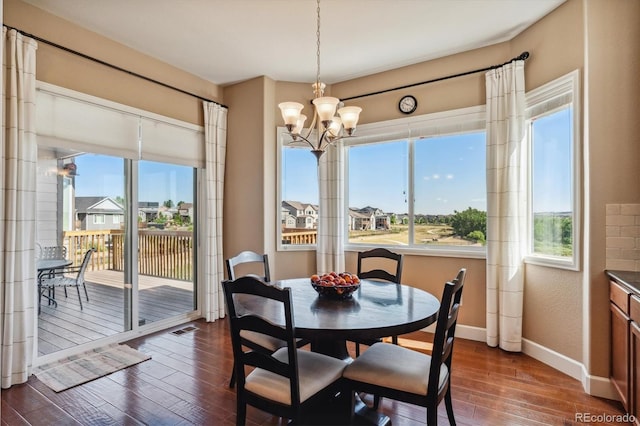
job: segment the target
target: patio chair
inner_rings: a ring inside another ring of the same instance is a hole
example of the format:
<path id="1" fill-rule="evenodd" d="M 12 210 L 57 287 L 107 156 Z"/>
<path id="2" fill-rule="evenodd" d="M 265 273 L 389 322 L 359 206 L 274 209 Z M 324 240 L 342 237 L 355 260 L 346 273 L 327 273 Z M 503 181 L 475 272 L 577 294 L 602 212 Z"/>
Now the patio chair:
<path id="1" fill-rule="evenodd" d="M 64 270 L 57 270 L 53 276 L 48 275 L 41 277 L 38 283 L 39 291 L 39 305 L 44 291 L 51 291 L 55 297 L 55 288 L 60 287 L 65 288 L 65 292 L 67 287 L 75 287 L 77 291 L 81 311 L 83 307 L 80 291 L 80 287 L 81 285 L 84 289 L 86 300 L 89 301 L 88 294 L 85 282 L 84 275 L 89 263 L 91 256 L 95 250 L 94 248 L 90 248 L 85 253 L 81 265 L 76 267 L 65 268 Z M 76 276 L 69 276 L 74 274 Z"/>
<path id="2" fill-rule="evenodd" d="M 39 259 L 63 259 L 67 258 L 67 248 L 64 246 L 47 246 L 43 247 L 40 247 L 39 254 Z"/>

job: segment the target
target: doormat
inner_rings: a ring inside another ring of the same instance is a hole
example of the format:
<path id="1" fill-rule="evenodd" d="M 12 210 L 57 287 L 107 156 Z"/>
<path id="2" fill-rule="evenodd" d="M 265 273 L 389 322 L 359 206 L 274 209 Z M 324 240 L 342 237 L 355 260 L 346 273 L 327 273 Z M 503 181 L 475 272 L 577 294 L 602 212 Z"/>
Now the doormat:
<path id="1" fill-rule="evenodd" d="M 43 365 L 34 369 L 34 373 L 39 380 L 56 392 L 62 391 L 112 373 L 147 360 L 152 357 L 125 345 L 112 344 L 66 358 L 62 360 Z"/>

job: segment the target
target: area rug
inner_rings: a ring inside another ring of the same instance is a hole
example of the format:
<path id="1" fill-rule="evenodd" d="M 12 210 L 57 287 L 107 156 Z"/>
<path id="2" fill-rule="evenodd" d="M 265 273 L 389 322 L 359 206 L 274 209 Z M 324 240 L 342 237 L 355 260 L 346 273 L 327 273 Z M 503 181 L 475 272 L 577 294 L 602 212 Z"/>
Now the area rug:
<path id="1" fill-rule="evenodd" d="M 66 358 L 62 360 L 43 365 L 34 369 L 34 373 L 39 380 L 55 391 L 59 392 L 90 381 L 147 360 L 152 357 L 125 345 L 112 344 Z"/>

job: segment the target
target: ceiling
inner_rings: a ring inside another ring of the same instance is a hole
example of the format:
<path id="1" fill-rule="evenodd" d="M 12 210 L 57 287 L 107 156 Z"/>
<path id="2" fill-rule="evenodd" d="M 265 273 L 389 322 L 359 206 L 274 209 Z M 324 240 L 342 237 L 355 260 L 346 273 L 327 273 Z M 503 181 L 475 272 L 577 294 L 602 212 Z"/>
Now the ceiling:
<path id="1" fill-rule="evenodd" d="M 104 36 L 219 85 L 225 85 L 264 75 L 278 81 L 313 82 L 316 76 L 316 2 L 311 0 L 23 0 L 33 5 Z M 321 0 L 321 80 L 329 84 L 429 60 L 509 40 L 563 3 L 566 0 Z"/>

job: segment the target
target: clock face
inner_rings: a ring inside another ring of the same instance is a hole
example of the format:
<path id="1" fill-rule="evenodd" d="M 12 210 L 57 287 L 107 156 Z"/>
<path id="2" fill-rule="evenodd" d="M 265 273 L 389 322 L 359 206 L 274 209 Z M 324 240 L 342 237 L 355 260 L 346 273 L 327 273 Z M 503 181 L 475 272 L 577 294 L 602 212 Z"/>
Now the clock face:
<path id="1" fill-rule="evenodd" d="M 416 98 L 410 95 L 405 96 L 400 99 L 399 103 L 399 110 L 403 113 L 408 114 L 412 113 L 416 110 L 417 106 L 417 102 Z"/>

